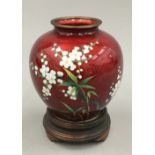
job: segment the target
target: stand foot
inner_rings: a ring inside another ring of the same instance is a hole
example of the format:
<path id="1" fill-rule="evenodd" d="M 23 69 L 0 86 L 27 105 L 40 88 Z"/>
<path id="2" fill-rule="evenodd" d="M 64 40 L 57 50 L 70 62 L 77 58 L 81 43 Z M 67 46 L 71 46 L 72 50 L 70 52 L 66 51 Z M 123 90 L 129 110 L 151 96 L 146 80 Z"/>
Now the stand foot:
<path id="1" fill-rule="evenodd" d="M 76 122 L 65 120 L 56 116 L 52 111 L 53 110 L 47 109 L 47 110 L 46 114 L 44 116 L 43 123 L 47 136 L 51 141 L 60 142 L 70 142 L 74 143 L 91 142 L 100 142 L 104 141 L 107 137 L 109 133 L 110 127 L 110 117 L 108 113 L 106 107 L 98 116 L 92 119 L 83 121 Z"/>

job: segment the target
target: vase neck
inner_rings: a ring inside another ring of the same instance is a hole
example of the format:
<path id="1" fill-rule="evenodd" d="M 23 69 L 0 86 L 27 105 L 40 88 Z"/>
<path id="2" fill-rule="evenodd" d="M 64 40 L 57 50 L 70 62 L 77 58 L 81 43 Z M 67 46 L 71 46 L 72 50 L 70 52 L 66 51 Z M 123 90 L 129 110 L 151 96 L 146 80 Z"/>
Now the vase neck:
<path id="1" fill-rule="evenodd" d="M 86 35 L 86 34 L 90 35 L 96 32 L 97 31 L 99 26 L 99 25 L 103 22 L 99 19 L 88 17 L 60 17 L 62 18 L 57 18 L 52 20 L 51 23 L 55 27 L 55 31 L 56 31 L 61 34 L 68 35 L 68 36 L 71 35 L 75 35 L 73 34 L 78 35 L 76 34 L 83 36 L 81 35 Z"/>
<path id="2" fill-rule="evenodd" d="M 67 29 L 59 28 L 55 28 L 55 30 L 58 34 L 68 36 L 79 35 L 77 36 L 90 35 L 94 35 L 92 34 L 97 33 L 95 32 L 99 29 L 97 28 L 83 29 L 75 29 L 77 30 L 73 29 Z"/>

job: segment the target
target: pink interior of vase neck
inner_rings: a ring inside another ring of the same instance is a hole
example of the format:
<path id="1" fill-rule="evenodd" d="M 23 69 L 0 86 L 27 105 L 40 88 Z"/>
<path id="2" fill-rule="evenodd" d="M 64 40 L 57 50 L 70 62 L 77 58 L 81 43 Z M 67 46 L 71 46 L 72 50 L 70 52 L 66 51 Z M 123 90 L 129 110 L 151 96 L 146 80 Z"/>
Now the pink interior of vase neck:
<path id="1" fill-rule="evenodd" d="M 100 19 L 88 17 L 61 17 L 59 18 L 58 18 L 51 20 L 51 24 L 52 24 L 57 28 L 73 29 L 81 29 L 94 28 L 99 26 L 102 22 Z"/>

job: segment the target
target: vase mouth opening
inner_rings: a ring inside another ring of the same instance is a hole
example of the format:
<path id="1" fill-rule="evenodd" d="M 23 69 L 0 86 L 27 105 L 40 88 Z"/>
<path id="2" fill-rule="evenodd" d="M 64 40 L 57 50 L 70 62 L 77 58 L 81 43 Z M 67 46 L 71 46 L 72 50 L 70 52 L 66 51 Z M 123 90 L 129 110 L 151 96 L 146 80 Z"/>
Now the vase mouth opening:
<path id="1" fill-rule="evenodd" d="M 51 19 L 51 24 L 53 25 L 57 28 L 73 29 L 80 29 L 95 28 L 99 26 L 100 24 L 101 26 L 102 21 L 100 19 L 89 17 L 76 16 L 74 17 L 64 17 L 56 18 L 52 20 Z"/>

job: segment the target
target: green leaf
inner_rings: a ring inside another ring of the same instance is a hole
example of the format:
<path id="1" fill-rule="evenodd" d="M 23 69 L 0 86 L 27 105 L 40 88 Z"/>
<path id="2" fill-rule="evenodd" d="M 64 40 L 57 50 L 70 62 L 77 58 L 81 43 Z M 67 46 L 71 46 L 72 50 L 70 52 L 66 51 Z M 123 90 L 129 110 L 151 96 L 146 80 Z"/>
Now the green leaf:
<path id="1" fill-rule="evenodd" d="M 63 102 L 61 102 L 69 111 L 74 113 L 74 111 L 70 106 Z"/>
<path id="2" fill-rule="evenodd" d="M 71 79 L 76 83 L 78 82 L 77 77 L 71 72 L 67 69 L 64 69 L 67 74 L 70 78 Z"/>
<path id="3" fill-rule="evenodd" d="M 76 112 L 79 112 L 83 110 L 84 108 L 85 107 L 81 107 L 77 109 Z"/>
<path id="4" fill-rule="evenodd" d="M 91 89 L 95 89 L 96 88 L 90 85 L 84 84 L 83 84 L 81 85 L 80 86 L 80 87 L 85 88 Z"/>
<path id="5" fill-rule="evenodd" d="M 78 94 L 78 97 L 83 100 L 86 101 L 85 98 L 85 97 L 82 91 L 80 90 Z"/>
<path id="6" fill-rule="evenodd" d="M 82 109 L 82 113 L 85 114 L 87 111 L 84 109 Z"/>
<path id="7" fill-rule="evenodd" d="M 65 81 L 61 84 L 59 85 L 62 86 L 76 86 L 74 85 L 76 84 L 71 81 Z"/>
<path id="8" fill-rule="evenodd" d="M 102 102 L 101 102 L 97 100 L 91 100 L 91 104 L 95 104 L 97 109 L 100 109 L 102 105 Z"/>
<path id="9" fill-rule="evenodd" d="M 88 104 L 89 103 L 89 99 L 86 95 L 86 103 Z"/>
<path id="10" fill-rule="evenodd" d="M 91 95 L 98 96 L 96 92 L 94 91 L 89 91 L 88 90 L 87 95 L 90 99 Z"/>
<path id="11" fill-rule="evenodd" d="M 78 92 L 79 90 L 78 95 L 84 102 L 87 102 L 87 96 L 84 90 L 79 86 L 78 89 L 79 87 Z"/>
<path id="12" fill-rule="evenodd" d="M 76 86 L 75 89 L 76 90 L 75 93 L 76 91 L 75 95 L 77 98 L 79 90 Z"/>
<path id="13" fill-rule="evenodd" d="M 81 81 L 80 84 L 85 84 L 93 78 L 95 76 L 91 76 Z"/>

